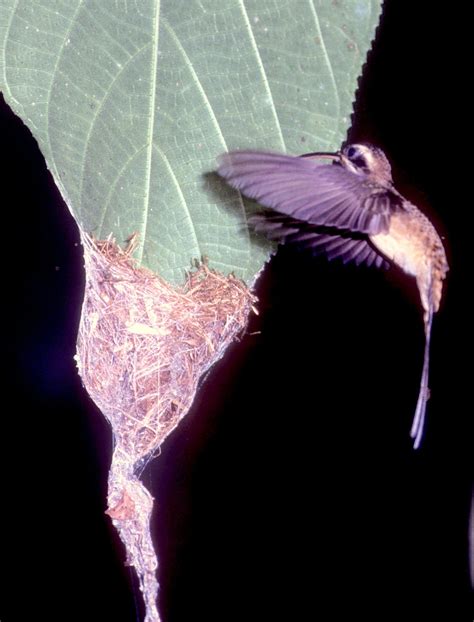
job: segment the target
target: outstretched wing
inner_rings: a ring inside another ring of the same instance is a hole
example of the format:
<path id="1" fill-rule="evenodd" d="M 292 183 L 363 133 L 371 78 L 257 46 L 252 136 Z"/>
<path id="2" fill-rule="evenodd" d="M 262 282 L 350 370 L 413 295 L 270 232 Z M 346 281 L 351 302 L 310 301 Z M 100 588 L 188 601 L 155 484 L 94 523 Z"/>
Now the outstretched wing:
<path id="1" fill-rule="evenodd" d="M 248 220 L 249 224 L 259 233 L 264 233 L 269 239 L 284 243 L 295 243 L 317 255 L 323 254 L 330 260 L 337 258 L 341 259 L 343 263 L 353 262 L 358 265 L 364 264 L 369 266 L 374 265 L 378 267 L 388 268 L 390 264 L 373 247 L 365 234 L 344 232 L 329 228 L 312 225 L 304 221 L 289 218 L 274 212 L 269 211 L 253 215 Z"/>
<path id="2" fill-rule="evenodd" d="M 373 182 L 369 179 L 364 180 L 337 163 L 328 164 L 316 158 L 304 158 L 259 151 L 235 151 L 222 155 L 219 159 L 218 173 L 232 186 L 248 197 L 257 200 L 264 206 L 296 219 L 315 225 L 368 234 L 375 234 L 388 231 L 390 215 L 398 206 L 398 197 L 391 190 Z"/>

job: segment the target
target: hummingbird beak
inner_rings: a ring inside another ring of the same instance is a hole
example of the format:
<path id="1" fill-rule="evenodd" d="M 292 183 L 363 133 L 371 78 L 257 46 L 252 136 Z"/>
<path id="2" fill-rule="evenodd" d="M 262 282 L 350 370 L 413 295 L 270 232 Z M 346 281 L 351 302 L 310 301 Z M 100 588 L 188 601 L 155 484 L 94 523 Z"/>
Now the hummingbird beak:
<path id="1" fill-rule="evenodd" d="M 310 152 L 312 153 L 303 154 L 298 157 L 305 158 L 323 158 L 332 159 L 332 160 L 340 158 L 340 153 L 338 152 Z"/>

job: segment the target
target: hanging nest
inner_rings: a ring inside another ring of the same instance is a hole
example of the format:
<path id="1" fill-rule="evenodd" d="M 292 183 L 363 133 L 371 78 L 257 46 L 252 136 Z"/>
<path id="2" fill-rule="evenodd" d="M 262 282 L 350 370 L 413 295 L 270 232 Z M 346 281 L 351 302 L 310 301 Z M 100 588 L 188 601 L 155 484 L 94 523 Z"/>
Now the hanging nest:
<path id="1" fill-rule="evenodd" d="M 135 568 L 143 595 L 146 611 L 145 622 L 161 622 L 157 604 L 158 584 L 156 574 L 158 560 L 154 550 L 150 527 L 154 500 L 139 479 L 144 466 L 190 408 L 201 377 L 224 353 L 227 347 L 246 327 L 249 314 L 256 300 L 244 283 L 232 276 L 226 277 L 201 264 L 188 274 L 184 287 L 173 287 L 155 274 L 138 266 L 131 257 L 133 244 L 123 251 L 112 239 L 100 241 L 83 234 L 86 280 L 85 294 L 80 323 L 76 357 L 80 375 L 88 392 L 111 425 L 114 437 L 114 448 L 108 481 L 108 513 L 126 548 L 127 563 Z"/>
<path id="2" fill-rule="evenodd" d="M 246 326 L 249 314 L 256 300 L 242 281 L 232 276 L 226 277 L 210 269 L 203 263 L 189 273 L 183 288 L 173 287 L 151 271 L 137 266 L 131 255 L 133 244 L 123 251 L 112 239 L 100 241 L 83 235 L 86 273 L 86 288 L 78 339 L 77 361 L 82 380 L 91 397 L 111 424 L 116 442 L 131 463 L 137 465 L 151 455 L 175 427 L 191 406 L 200 378 L 223 354 L 227 347 Z"/>

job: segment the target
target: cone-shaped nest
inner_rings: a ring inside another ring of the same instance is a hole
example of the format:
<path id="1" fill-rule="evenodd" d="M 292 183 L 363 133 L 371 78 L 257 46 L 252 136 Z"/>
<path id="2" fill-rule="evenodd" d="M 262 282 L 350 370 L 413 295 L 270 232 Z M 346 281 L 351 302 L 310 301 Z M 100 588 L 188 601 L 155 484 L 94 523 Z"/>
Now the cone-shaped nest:
<path id="1" fill-rule="evenodd" d="M 122 250 L 112 239 L 97 241 L 83 234 L 86 274 L 86 287 L 79 332 L 77 358 L 79 370 L 86 389 L 112 426 L 116 444 L 124 454 L 125 461 L 132 465 L 142 465 L 145 459 L 151 456 L 191 406 L 200 378 L 223 354 L 226 348 L 245 328 L 255 299 L 243 282 L 232 276 L 223 276 L 202 264 L 188 274 L 183 288 L 174 287 L 152 272 L 136 265 L 129 250 Z"/>

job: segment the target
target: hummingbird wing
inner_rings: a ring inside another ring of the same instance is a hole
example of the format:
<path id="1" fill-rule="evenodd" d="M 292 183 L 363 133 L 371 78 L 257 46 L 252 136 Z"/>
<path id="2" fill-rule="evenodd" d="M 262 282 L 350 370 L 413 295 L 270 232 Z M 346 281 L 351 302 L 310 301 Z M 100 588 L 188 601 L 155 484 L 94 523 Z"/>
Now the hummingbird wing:
<path id="1" fill-rule="evenodd" d="M 358 265 L 364 264 L 369 266 L 374 265 L 378 267 L 388 268 L 390 264 L 373 247 L 364 234 L 355 234 L 316 226 L 271 212 L 263 212 L 249 217 L 248 222 L 259 233 L 263 233 L 270 239 L 283 243 L 297 243 L 301 247 L 309 249 L 316 255 L 324 254 L 330 260 L 338 258 L 345 264 L 352 261 Z"/>
<path id="2" fill-rule="evenodd" d="M 250 198 L 255 199 L 263 205 L 295 219 L 315 225 L 368 234 L 374 234 L 388 231 L 390 216 L 399 207 L 399 198 L 390 189 L 352 172 L 343 167 L 338 161 L 328 164 L 317 158 L 304 158 L 260 151 L 235 151 L 222 155 L 219 159 L 218 173 L 232 186 Z"/>

